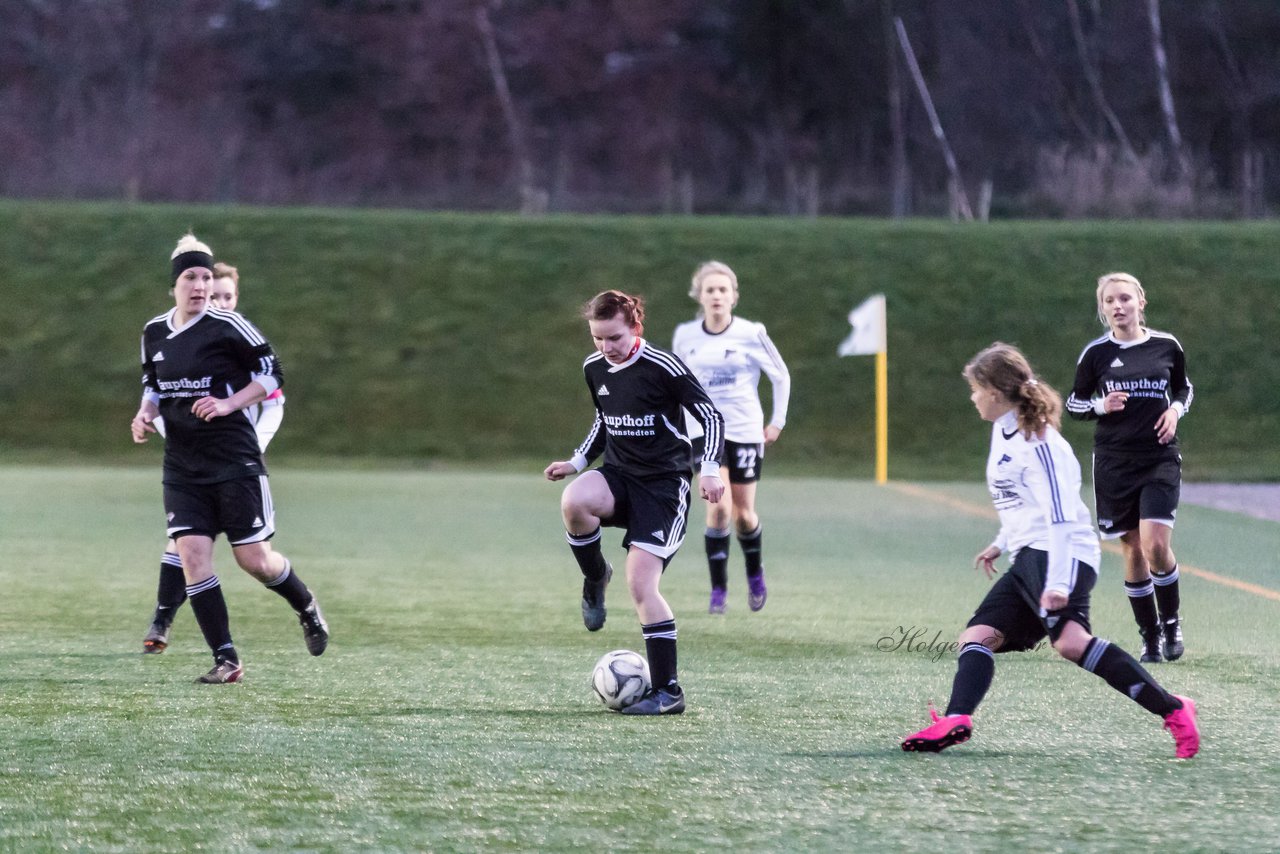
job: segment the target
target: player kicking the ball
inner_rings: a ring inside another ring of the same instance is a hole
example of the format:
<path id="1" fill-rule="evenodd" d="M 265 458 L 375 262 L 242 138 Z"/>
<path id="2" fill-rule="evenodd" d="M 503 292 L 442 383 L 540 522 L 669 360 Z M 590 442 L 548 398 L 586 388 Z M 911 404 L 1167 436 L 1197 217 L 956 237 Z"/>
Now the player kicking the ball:
<path id="1" fill-rule="evenodd" d="M 996 581 L 959 637 L 957 670 L 945 716 L 931 711 L 934 723 L 902 740 L 902 750 L 936 752 L 969 739 L 972 731 L 971 717 L 993 680 L 996 652 L 1030 650 L 1047 635 L 1059 655 L 1098 676 L 1150 712 L 1161 717 L 1174 739 L 1178 758 L 1193 758 L 1200 746 L 1195 704 L 1191 699 L 1170 694 L 1125 650 L 1091 634 L 1089 618 L 1090 597 L 1101 552 L 1087 507 L 1080 498 L 1080 465 L 1059 430 L 1062 402 L 1056 391 L 1036 378 L 1023 354 L 1012 346 L 996 343 L 976 355 L 963 372 L 971 387 L 971 399 L 982 419 L 993 422 L 986 480 L 1002 525 L 994 543 L 978 554 L 975 562 L 990 578 L 995 572 L 994 560 L 1005 550 L 1014 555 L 1010 569 Z"/>
<path id="2" fill-rule="evenodd" d="M 679 714 L 685 710 L 685 698 L 677 679 L 676 628 L 673 612 L 658 590 L 663 571 L 684 541 L 691 493 L 690 439 L 682 433 L 685 408 L 699 418 L 707 439 L 700 463 L 700 494 L 711 503 L 720 500 L 726 488 L 719 475 L 723 444 L 723 420 L 700 384 L 679 359 L 643 340 L 643 299 L 612 290 L 598 294 L 583 309 L 597 351 L 586 359 L 582 369 L 597 413 L 591 429 L 570 460 L 551 463 L 543 473 L 553 482 L 582 471 L 603 452 L 604 464 L 577 477 L 565 489 L 560 503 L 568 541 L 584 577 L 581 615 L 588 630 L 597 631 L 605 624 L 605 590 L 613 573 L 601 549 L 601 525 L 625 528 L 626 580 L 640 621 L 654 687 L 644 698 L 622 710 L 625 715 Z"/>

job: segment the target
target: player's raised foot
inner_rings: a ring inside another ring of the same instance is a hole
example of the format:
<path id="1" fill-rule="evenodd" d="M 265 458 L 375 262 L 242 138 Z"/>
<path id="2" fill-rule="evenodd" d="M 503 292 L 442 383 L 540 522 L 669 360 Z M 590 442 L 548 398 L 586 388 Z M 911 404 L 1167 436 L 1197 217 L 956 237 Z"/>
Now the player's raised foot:
<path id="1" fill-rule="evenodd" d="M 155 620 L 143 640 L 143 654 L 160 654 L 168 647 L 168 637 L 171 626 Z"/>
<path id="2" fill-rule="evenodd" d="M 1142 648 L 1139 660 L 1143 663 L 1161 663 L 1164 659 L 1162 653 L 1162 632 L 1158 629 L 1150 633 L 1142 632 Z"/>
<path id="3" fill-rule="evenodd" d="M 755 576 L 748 576 L 748 602 L 751 611 L 755 612 L 759 611 L 764 607 L 767 597 L 767 589 L 764 578 L 763 572 Z"/>
<path id="4" fill-rule="evenodd" d="M 586 628 L 590 631 L 597 631 L 602 628 L 606 619 L 605 592 L 613 573 L 611 565 L 606 562 L 606 570 L 604 575 L 599 581 L 593 581 L 584 577 L 581 607 L 583 621 Z"/>
<path id="5" fill-rule="evenodd" d="M 1180 618 L 1175 617 L 1164 622 L 1162 626 L 1163 642 L 1163 654 L 1165 659 L 1170 662 L 1175 661 L 1183 655 L 1185 650 L 1180 622 Z"/>
<path id="6" fill-rule="evenodd" d="M 929 713 L 933 722 L 930 726 L 904 738 L 901 743 L 902 750 L 908 752 L 939 752 L 948 747 L 965 742 L 971 737 L 972 729 L 971 715 L 939 716 L 930 704 Z"/>
<path id="7" fill-rule="evenodd" d="M 303 629 L 306 646 L 311 655 L 319 656 L 326 650 L 329 639 L 329 628 L 315 597 L 313 596 L 309 605 L 298 614 L 300 623 Z"/>
<path id="8" fill-rule="evenodd" d="M 726 610 L 726 605 L 727 593 L 726 588 L 714 587 L 711 589 L 710 600 L 708 610 L 708 614 L 724 614 Z"/>
<path id="9" fill-rule="evenodd" d="M 244 672 L 243 664 L 235 660 L 225 659 L 217 662 L 209 672 L 195 680 L 199 683 L 210 684 L 228 684 L 240 681 Z"/>
<path id="10" fill-rule="evenodd" d="M 1194 758 L 1199 749 L 1200 740 L 1195 702 L 1189 698 L 1178 695 L 1173 695 L 1182 703 L 1182 707 L 1164 717 L 1164 726 L 1173 736 L 1176 748 L 1176 757 L 1182 759 Z"/>
<path id="11" fill-rule="evenodd" d="M 635 703 L 622 709 L 621 713 L 627 715 L 658 715 L 681 714 L 686 710 L 685 697 L 679 685 L 674 683 L 662 688 L 651 688 L 647 694 Z"/>

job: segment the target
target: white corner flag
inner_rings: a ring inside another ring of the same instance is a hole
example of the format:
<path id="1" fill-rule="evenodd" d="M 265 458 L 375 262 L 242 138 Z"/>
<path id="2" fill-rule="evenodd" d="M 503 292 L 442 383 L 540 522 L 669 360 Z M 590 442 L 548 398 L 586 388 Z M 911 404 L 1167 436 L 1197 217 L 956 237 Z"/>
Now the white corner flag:
<path id="1" fill-rule="evenodd" d="M 875 355 L 876 467 L 876 479 L 879 484 L 887 483 L 888 430 L 887 411 L 887 338 L 886 298 L 883 294 L 875 294 L 853 309 L 848 317 L 852 330 L 838 348 L 838 356 Z"/>
<path id="2" fill-rule="evenodd" d="M 874 294 L 851 311 L 848 318 L 853 330 L 839 346 L 838 351 L 839 356 L 868 355 L 884 352 L 887 344 L 886 325 L 886 302 L 884 294 Z"/>

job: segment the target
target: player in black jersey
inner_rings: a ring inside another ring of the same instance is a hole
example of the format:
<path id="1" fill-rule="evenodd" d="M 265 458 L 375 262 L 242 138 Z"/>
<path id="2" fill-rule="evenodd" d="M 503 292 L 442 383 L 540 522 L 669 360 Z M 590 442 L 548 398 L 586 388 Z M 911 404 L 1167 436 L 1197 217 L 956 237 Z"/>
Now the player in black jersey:
<path id="1" fill-rule="evenodd" d="M 254 427 L 244 410 L 280 387 L 283 373 L 270 343 L 241 315 L 207 306 L 214 265 L 211 249 L 189 234 L 179 242 L 171 257 L 175 308 L 147 322 L 142 335 L 143 400 L 130 426 L 134 442 L 146 442 L 158 415 L 165 421 L 164 498 L 168 535 L 176 541 L 193 613 L 214 656 L 214 668 L 197 681 L 216 684 L 240 681 L 244 670 L 231 639 L 226 605 L 213 565 L 214 537 L 225 532 L 240 567 L 286 599 L 297 612 L 310 654 L 322 654 L 330 634 L 314 596 L 293 570 L 287 558 L 272 549 L 269 541 L 274 533 L 274 513 L 267 477 Z"/>
<path id="2" fill-rule="evenodd" d="M 186 601 L 186 584 L 181 561 L 175 541 L 169 538 L 162 555 L 157 588 L 156 606 L 151 624 L 143 640 L 143 652 L 147 654 L 160 654 L 168 647 L 171 626 L 181 605 Z M 279 388 L 260 403 L 245 410 L 253 421 L 260 449 L 263 453 L 279 428 L 283 416 L 284 402 L 283 390 Z M 208 306 L 234 312 L 238 304 L 239 288 L 239 276 L 237 268 L 218 261 L 213 268 L 214 277 L 206 297 Z M 163 418 L 158 418 L 153 423 L 163 437 Z"/>
<path id="3" fill-rule="evenodd" d="M 1120 539 L 1124 555 L 1125 586 L 1143 641 L 1142 662 L 1174 661 L 1184 653 L 1177 562 L 1170 543 L 1180 494 L 1181 458 L 1175 433 L 1193 398 L 1193 387 L 1187 376 L 1184 351 L 1174 336 L 1145 327 L 1145 292 L 1137 279 L 1127 273 L 1110 273 L 1099 278 L 1096 294 L 1099 318 L 1109 327 L 1109 333 L 1087 344 L 1079 359 L 1072 392 L 1065 406 L 1072 418 L 1097 421 L 1094 445 L 1094 489 L 1099 529 L 1104 539 Z"/>
<path id="4" fill-rule="evenodd" d="M 723 420 L 700 384 L 679 359 L 643 340 L 643 300 L 617 291 L 606 291 L 593 298 L 583 310 L 597 351 L 584 361 L 585 378 L 596 410 L 592 428 L 571 459 L 551 463 L 543 473 L 553 482 L 582 471 L 603 452 L 603 465 L 576 478 L 563 492 L 561 506 L 568 542 L 584 576 L 582 612 L 587 630 L 598 631 L 606 617 L 604 595 L 613 571 L 601 551 L 601 525 L 623 527 L 627 583 L 640 621 L 652 676 L 652 691 L 622 713 L 643 715 L 678 714 L 685 710 L 685 697 L 677 679 L 676 628 L 672 610 L 658 589 L 663 570 L 684 541 L 690 500 L 690 440 L 684 433 L 684 409 L 700 419 L 707 439 L 700 463 L 700 494 L 711 503 L 720 500 L 726 488 L 719 475 L 723 448 Z"/>

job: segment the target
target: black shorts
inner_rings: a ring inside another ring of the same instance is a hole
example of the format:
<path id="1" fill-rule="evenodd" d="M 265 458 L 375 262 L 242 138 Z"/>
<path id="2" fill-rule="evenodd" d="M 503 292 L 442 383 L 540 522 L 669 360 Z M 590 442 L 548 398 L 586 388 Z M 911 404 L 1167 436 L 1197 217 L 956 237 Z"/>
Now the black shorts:
<path id="1" fill-rule="evenodd" d="M 1138 528 L 1141 520 L 1154 521 L 1173 526 L 1180 497 L 1181 457 L 1175 450 L 1163 457 L 1134 459 L 1130 457 L 1095 454 L 1093 462 L 1093 481 L 1097 519 L 1100 532 L 1104 539 L 1113 539 Z"/>
<path id="2" fill-rule="evenodd" d="M 764 454 L 764 443 L 747 444 L 725 440 L 724 463 L 729 471 L 729 482 L 735 484 L 741 484 L 757 482 L 760 478 Z"/>
<path id="3" fill-rule="evenodd" d="M 1076 622 L 1091 633 L 1089 617 L 1091 591 L 1096 582 L 1096 570 L 1089 565 L 1074 561 L 1076 581 L 1065 608 L 1041 616 L 1040 600 L 1043 593 L 1048 567 L 1048 553 L 1041 550 L 1025 548 L 1018 552 L 1010 569 L 996 581 L 976 610 L 967 626 L 988 625 L 1004 634 L 1004 642 L 998 652 L 1012 652 L 1032 649 L 1048 635 L 1051 642 L 1059 638 L 1068 621 Z"/>
<path id="4" fill-rule="evenodd" d="M 729 483 L 738 484 L 757 482 L 760 478 L 764 453 L 764 443 L 749 444 L 725 440 L 723 465 L 729 470 Z M 700 436 L 693 439 L 691 455 L 692 470 L 698 471 L 705 444 L 705 437 Z"/>
<path id="5" fill-rule="evenodd" d="M 633 545 L 668 561 L 682 545 L 686 532 L 691 490 L 689 477 L 679 474 L 640 478 L 634 477 L 612 466 L 604 465 L 599 470 L 604 477 L 614 498 L 615 508 L 613 517 L 601 520 L 603 525 L 624 528 L 626 532 L 622 544 L 625 549 Z"/>
<path id="6" fill-rule="evenodd" d="M 167 536 L 175 539 L 189 535 L 199 535 L 213 538 L 224 532 L 233 547 L 268 540 L 274 535 L 274 510 L 267 476 L 256 476 L 208 484 L 164 483 L 164 505 L 167 521 Z"/>

